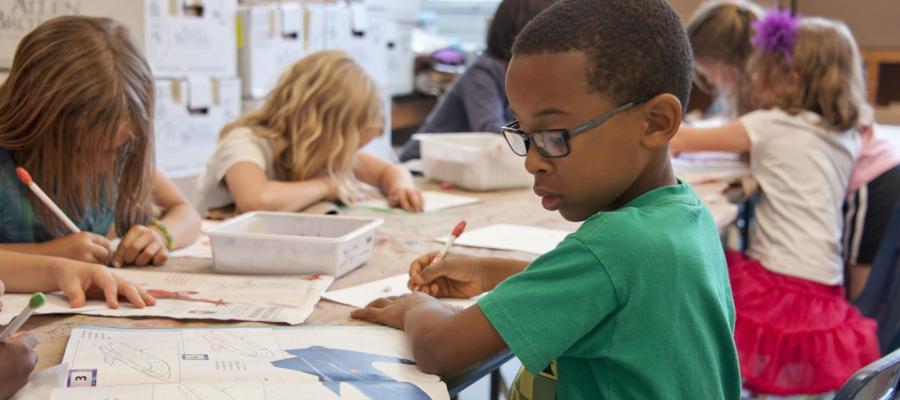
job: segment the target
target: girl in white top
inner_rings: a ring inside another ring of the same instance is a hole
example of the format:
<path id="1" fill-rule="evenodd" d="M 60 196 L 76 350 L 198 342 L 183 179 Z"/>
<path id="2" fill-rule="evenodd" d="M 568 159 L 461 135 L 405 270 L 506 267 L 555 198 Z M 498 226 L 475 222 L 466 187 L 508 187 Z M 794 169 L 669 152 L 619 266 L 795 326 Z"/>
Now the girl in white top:
<path id="1" fill-rule="evenodd" d="M 840 211 L 859 149 L 858 123 L 864 104 L 864 85 L 857 45 L 844 23 L 818 18 L 799 18 L 775 9 L 756 25 L 755 49 L 748 70 L 752 72 L 745 99 L 755 110 L 720 128 L 682 128 L 671 143 L 671 151 L 729 151 L 750 153 L 750 174 L 758 181 L 761 192 L 746 254 L 730 251 L 726 252 L 736 311 L 735 337 L 745 386 L 752 392 L 779 395 L 813 394 L 837 390 L 856 371 L 880 356 L 874 321 L 863 318 L 844 298 L 841 237 L 843 221 Z"/>
<path id="2" fill-rule="evenodd" d="M 200 208 L 205 211 L 233 207 L 238 213 L 257 210 L 278 211 L 300 211 L 322 200 L 348 200 L 353 194 L 352 180 L 356 179 L 382 190 L 391 205 L 412 211 L 422 211 L 423 199 L 407 170 L 359 150 L 383 131 L 382 105 L 375 86 L 363 69 L 346 54 L 339 51 L 325 51 L 310 55 L 288 68 L 267 98 L 261 109 L 246 114 L 224 127 L 216 151 L 208 162 L 206 174 L 199 181 Z"/>

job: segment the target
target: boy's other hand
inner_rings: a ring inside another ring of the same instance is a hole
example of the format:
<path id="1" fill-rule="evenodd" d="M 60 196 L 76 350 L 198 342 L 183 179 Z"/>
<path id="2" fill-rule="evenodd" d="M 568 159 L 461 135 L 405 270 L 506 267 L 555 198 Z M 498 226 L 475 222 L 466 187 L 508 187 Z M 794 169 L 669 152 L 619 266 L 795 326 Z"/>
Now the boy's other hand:
<path id="1" fill-rule="evenodd" d="M 108 262 L 110 254 L 110 244 L 108 238 L 89 232 L 79 232 L 62 237 L 46 242 L 47 248 L 52 250 L 47 254 L 84 262 L 105 264 Z"/>
<path id="2" fill-rule="evenodd" d="M 433 303 L 432 305 L 440 307 L 453 307 L 444 304 L 432 297 L 421 293 L 414 293 L 402 296 L 395 296 L 377 299 L 368 304 L 365 308 L 358 309 L 351 312 L 351 317 L 377 323 L 395 328 L 396 329 L 404 330 L 405 326 L 404 322 L 406 313 L 413 307 L 428 303 Z"/>
<path id="3" fill-rule="evenodd" d="M 408 287 L 412 290 L 418 289 L 423 293 L 436 297 L 468 298 L 482 294 L 487 290 L 484 278 L 484 268 L 480 264 L 480 258 L 465 255 L 449 254 L 437 263 L 431 264 L 439 252 L 431 252 L 413 261 L 410 266 Z"/>
<path id="4" fill-rule="evenodd" d="M 112 260 L 112 265 L 117 268 L 131 264 L 138 266 L 144 266 L 151 264 L 158 266 L 163 264 L 167 260 L 168 254 L 165 235 L 159 230 L 155 228 L 139 225 L 134 225 L 122 239 Z"/>
<path id="5" fill-rule="evenodd" d="M 60 258 L 60 262 L 54 264 L 50 269 L 50 276 L 54 283 L 48 286 L 49 291 L 58 289 L 62 290 L 69 300 L 70 306 L 74 308 L 83 306 L 88 298 L 105 298 L 107 305 L 111 308 L 118 308 L 119 304 L 118 297 L 123 295 L 135 308 L 142 308 L 148 305 L 156 305 L 156 300 L 142 288 L 126 280 L 103 265 L 83 263 Z"/>
<path id="6" fill-rule="evenodd" d="M 5 342 L 0 342 L 0 399 L 5 399 L 9 398 L 25 386 L 31 373 L 35 367 L 38 359 L 37 355 L 33 350 L 37 343 L 36 337 L 28 333 L 22 332 L 11 337 Z"/>

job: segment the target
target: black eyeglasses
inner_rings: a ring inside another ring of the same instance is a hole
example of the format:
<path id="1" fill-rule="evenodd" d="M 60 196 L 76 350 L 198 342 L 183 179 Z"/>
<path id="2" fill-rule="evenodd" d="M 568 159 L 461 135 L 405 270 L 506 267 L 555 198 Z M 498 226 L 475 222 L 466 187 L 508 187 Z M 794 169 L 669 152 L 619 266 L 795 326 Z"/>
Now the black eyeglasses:
<path id="1" fill-rule="evenodd" d="M 629 102 L 571 129 L 553 129 L 543 130 L 527 133 L 519 130 L 519 121 L 513 121 L 500 129 L 511 149 L 517 155 L 526 156 L 531 142 L 535 144 L 539 154 L 546 158 L 555 158 L 567 156 L 570 151 L 569 140 L 580 134 L 587 132 L 599 126 L 617 114 L 649 100 L 654 96 L 648 96 Z"/>

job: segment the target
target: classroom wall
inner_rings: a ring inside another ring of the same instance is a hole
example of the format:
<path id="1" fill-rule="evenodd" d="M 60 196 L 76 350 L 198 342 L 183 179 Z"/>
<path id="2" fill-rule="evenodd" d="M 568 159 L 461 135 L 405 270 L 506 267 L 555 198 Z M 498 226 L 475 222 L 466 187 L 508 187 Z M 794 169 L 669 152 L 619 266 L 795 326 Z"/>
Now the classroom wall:
<path id="1" fill-rule="evenodd" d="M 835 19 L 839 19 L 847 23 L 857 40 L 861 48 L 900 48 L 900 16 L 900 0 L 866 0 L 862 2 L 858 2 L 843 0 L 802 0 L 798 2 L 801 14 L 811 16 L 822 16 Z M 703 0 L 669 0 L 669 2 L 682 18 L 686 22 Z M 779 2 L 775 0 L 760 0 L 755 2 L 765 7 L 771 7 Z"/>

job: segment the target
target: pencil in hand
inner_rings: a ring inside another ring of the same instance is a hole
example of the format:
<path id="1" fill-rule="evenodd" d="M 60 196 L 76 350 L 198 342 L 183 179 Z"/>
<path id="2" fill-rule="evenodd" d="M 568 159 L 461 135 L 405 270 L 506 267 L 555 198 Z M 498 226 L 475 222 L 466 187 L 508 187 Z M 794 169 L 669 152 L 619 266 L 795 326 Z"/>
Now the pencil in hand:
<path id="1" fill-rule="evenodd" d="M 455 226 L 450 236 L 441 251 L 434 258 L 429 265 L 432 265 L 442 260 L 448 253 L 457 238 L 462 234 L 466 227 L 466 221 L 462 220 Z M 420 286 L 416 285 L 413 289 L 413 292 L 417 292 L 421 290 Z"/>
<path id="2" fill-rule="evenodd" d="M 79 233 L 80 230 L 74 223 L 46 194 L 33 180 L 29 173 L 23 167 L 17 167 L 16 172 L 19 178 L 65 225 L 72 233 Z"/>

